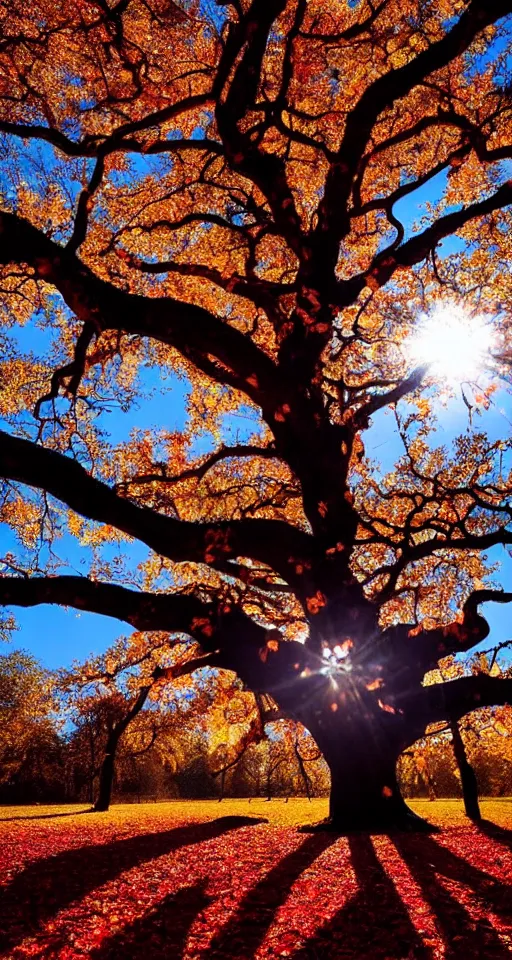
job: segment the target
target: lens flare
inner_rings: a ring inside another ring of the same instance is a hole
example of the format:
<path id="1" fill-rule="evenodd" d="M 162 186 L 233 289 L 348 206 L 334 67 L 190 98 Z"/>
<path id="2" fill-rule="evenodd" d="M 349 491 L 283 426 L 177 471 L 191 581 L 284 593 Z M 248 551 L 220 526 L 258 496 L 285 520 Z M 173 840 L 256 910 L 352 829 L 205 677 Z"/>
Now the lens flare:
<path id="1" fill-rule="evenodd" d="M 422 316 L 419 324 L 406 342 L 408 356 L 416 366 L 428 364 L 431 372 L 436 378 L 455 382 L 474 381 L 491 360 L 494 337 L 493 324 L 488 316 L 471 314 L 462 306 L 452 302 L 438 302 L 429 313 Z"/>

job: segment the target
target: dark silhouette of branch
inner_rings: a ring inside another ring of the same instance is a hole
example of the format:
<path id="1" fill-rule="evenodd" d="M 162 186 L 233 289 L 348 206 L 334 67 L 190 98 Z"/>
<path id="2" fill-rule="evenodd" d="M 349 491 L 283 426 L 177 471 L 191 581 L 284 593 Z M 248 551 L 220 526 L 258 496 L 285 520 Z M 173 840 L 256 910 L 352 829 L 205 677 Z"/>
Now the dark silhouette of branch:
<path id="1" fill-rule="evenodd" d="M 512 704 L 512 678 L 496 678 L 483 673 L 472 676 L 459 678 L 454 680 L 423 687 L 418 695 L 417 715 L 425 725 L 448 719 L 459 719 L 470 711 L 484 707 Z"/>
<path id="2" fill-rule="evenodd" d="M 287 579 L 294 576 L 293 565 L 289 563 L 290 551 L 309 552 L 311 543 L 308 535 L 280 521 L 244 520 L 210 524 L 204 524 L 178 520 L 137 505 L 121 497 L 107 485 L 89 475 L 79 463 L 58 453 L 0 431 L 0 476 L 43 489 L 81 515 L 97 522 L 109 524 L 146 544 L 157 553 L 175 560 L 192 560 L 214 564 L 216 560 L 226 561 L 230 557 L 251 556 L 268 563 Z"/>

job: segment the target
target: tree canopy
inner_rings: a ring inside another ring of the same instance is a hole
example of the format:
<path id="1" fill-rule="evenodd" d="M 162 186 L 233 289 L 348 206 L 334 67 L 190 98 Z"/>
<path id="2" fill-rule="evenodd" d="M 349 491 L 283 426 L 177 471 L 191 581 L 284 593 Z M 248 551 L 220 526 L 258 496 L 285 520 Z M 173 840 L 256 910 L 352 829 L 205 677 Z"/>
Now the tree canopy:
<path id="1" fill-rule="evenodd" d="M 191 639 L 186 672 L 208 665 L 233 671 L 261 699 L 263 720 L 281 715 L 300 720 L 312 732 L 332 772 L 331 813 L 338 824 L 397 822 L 407 816 L 394 773 L 397 756 L 436 722 L 458 718 L 475 708 L 510 703 L 512 679 L 482 673 L 424 685 L 424 678 L 444 658 L 475 647 L 490 631 L 478 605 L 486 601 L 509 602 L 512 594 L 496 589 L 486 550 L 512 544 L 511 439 L 486 416 L 501 405 L 510 374 L 511 26 L 509 0 L 287 0 L 182 0 L 44 0 L 27 5 L 11 0 L 1 9 L 0 128 L 4 183 L 0 219 L 2 318 L 0 473 L 4 480 L 3 520 L 14 530 L 17 546 L 4 557 L 0 602 L 10 607 L 55 603 L 114 617 L 137 628 Z M 128 440 L 116 441 L 114 410 L 131 411 L 137 425 L 137 401 L 159 390 L 159 425 L 134 428 Z M 470 422 L 451 442 L 440 443 L 440 397 L 463 396 Z M 90 570 L 77 576 L 58 553 L 71 537 L 89 549 Z M 178 429 L 171 423 L 168 383 L 181 377 L 186 409 Z M 377 429 L 395 438 L 397 454 L 391 466 L 367 445 Z M 133 540 L 148 548 L 139 566 L 128 559 Z M 419 188 L 428 190 L 423 215 L 415 212 Z M 109 548 L 118 540 L 127 544 L 126 561 Z"/>

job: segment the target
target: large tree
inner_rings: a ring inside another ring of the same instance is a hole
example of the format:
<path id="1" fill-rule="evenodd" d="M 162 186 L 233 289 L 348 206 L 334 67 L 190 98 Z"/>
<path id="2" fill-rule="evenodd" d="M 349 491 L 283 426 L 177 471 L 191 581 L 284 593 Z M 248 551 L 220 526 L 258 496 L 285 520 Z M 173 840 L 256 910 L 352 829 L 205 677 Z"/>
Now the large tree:
<path id="1" fill-rule="evenodd" d="M 4 605 L 61 604 L 124 620 L 138 630 L 186 634 L 202 646 L 199 662 L 234 671 L 248 688 L 266 697 L 265 708 L 301 721 L 314 736 L 332 772 L 331 816 L 337 828 L 403 826 L 411 820 L 394 774 L 397 759 L 433 722 L 458 719 L 476 707 L 511 702 L 512 679 L 476 675 L 428 685 L 421 683 L 442 657 L 471 649 L 489 634 L 479 603 L 512 599 L 488 585 L 485 550 L 512 543 L 510 441 L 471 426 L 451 445 L 438 446 L 436 395 L 460 390 L 467 406 L 485 411 L 510 368 L 510 225 L 511 89 L 508 73 L 511 0 L 184 0 L 8 0 L 1 10 L 0 125 L 4 179 L 0 233 L 4 325 L 15 331 L 4 355 L 0 472 L 5 481 L 5 519 L 18 532 L 20 548 L 6 556 L 0 598 Z M 161 429 L 135 431 L 127 443 L 108 442 L 108 410 L 135 404 L 138 387 L 157 389 L 176 373 L 185 379 L 189 405 L 182 433 L 170 423 L 169 393 L 160 402 Z M 64 529 L 94 550 L 89 577 L 63 572 L 56 559 L 56 538 Z M 140 541 L 150 552 L 136 574 L 98 557 L 102 543 L 119 536 Z M 460 323 L 451 383 L 430 360 L 452 311 Z M 365 448 L 379 425 L 398 450 L 394 467 L 375 460 Z M 463 361 L 469 345 L 481 345 L 489 371 L 481 389 L 461 382 L 480 379 Z M 39 357 L 24 350 L 20 324 L 32 323 Z M 495 330 L 494 339 L 482 344 L 483 313 Z M 419 187 L 427 191 L 422 216 L 413 214 Z"/>

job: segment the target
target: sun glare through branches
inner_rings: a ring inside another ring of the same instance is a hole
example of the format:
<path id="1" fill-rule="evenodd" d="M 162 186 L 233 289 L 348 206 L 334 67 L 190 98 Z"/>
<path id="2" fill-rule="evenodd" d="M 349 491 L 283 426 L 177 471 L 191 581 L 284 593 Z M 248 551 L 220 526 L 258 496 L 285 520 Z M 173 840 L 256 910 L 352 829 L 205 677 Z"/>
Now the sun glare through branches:
<path id="1" fill-rule="evenodd" d="M 422 315 L 420 322 L 406 343 L 409 358 L 417 365 L 429 364 L 431 374 L 437 378 L 455 383 L 475 380 L 491 362 L 495 336 L 492 319 L 488 316 L 470 313 L 465 307 L 451 301 L 436 303 L 429 313 Z"/>

